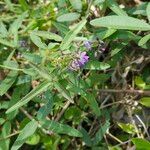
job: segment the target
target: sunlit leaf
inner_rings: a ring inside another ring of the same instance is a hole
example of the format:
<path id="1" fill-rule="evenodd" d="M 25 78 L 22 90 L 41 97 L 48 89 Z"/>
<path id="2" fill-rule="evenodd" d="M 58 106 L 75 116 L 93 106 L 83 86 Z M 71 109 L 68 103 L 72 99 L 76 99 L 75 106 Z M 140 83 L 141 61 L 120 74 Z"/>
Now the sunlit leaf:
<path id="1" fill-rule="evenodd" d="M 136 18 L 125 16 L 118 16 L 112 15 L 114 16 L 109 16 L 103 17 L 96 19 L 95 19 L 90 22 L 91 25 L 98 27 L 104 27 L 116 29 L 120 29 L 135 30 L 146 31 L 150 30 L 150 25 L 148 24 L 144 21 L 140 20 Z"/>

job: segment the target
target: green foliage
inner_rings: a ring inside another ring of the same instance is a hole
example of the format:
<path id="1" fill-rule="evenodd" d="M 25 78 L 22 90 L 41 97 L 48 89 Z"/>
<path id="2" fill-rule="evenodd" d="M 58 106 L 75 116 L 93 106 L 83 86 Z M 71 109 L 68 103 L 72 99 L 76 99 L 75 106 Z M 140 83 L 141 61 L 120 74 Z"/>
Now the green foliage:
<path id="1" fill-rule="evenodd" d="M 114 16 L 108 16 L 97 19 L 95 19 L 90 22 L 91 24 L 92 25 L 98 27 L 104 27 L 118 29 L 136 30 L 145 31 L 149 31 L 150 29 L 150 25 L 143 21 L 132 17 L 122 16 L 118 16 L 112 15 Z"/>
<path id="2" fill-rule="evenodd" d="M 0 105 L 0 150 L 35 149 L 55 150 L 60 149 L 64 150 L 73 149 L 90 149 L 94 150 L 105 149 L 115 150 L 126 149 L 133 149 L 133 145 L 140 150 L 144 149 L 148 150 L 150 146 L 149 142 L 144 139 L 149 139 L 149 115 L 150 100 L 149 96 L 150 84 L 149 50 L 150 46 L 150 2 L 134 1 L 108 0 L 51 0 L 2 0 L 0 3 Z"/>
<path id="3" fill-rule="evenodd" d="M 149 150 L 150 144 L 147 140 L 142 139 L 138 138 L 133 138 L 132 141 L 135 145 L 137 150 L 143 150 L 141 149 L 148 150 Z"/>
<path id="4" fill-rule="evenodd" d="M 19 149 L 22 145 L 23 144 L 25 143 L 23 142 L 27 142 L 26 141 L 30 136 L 31 138 L 31 134 L 32 136 L 36 130 L 38 126 L 37 122 L 33 120 L 34 121 L 29 122 L 21 131 L 19 135 L 14 143 L 11 148 L 11 150 L 15 150 Z"/>
<path id="5" fill-rule="evenodd" d="M 141 104 L 147 107 L 150 107 L 150 97 L 143 97 L 140 101 Z"/>
<path id="6" fill-rule="evenodd" d="M 64 14 L 58 17 L 57 20 L 59 22 L 68 22 L 77 20 L 80 16 L 80 14 L 76 13 L 66 13 L 68 14 Z"/>
<path id="7" fill-rule="evenodd" d="M 123 130 L 124 131 L 130 134 L 134 134 L 136 131 L 133 125 L 131 124 L 118 123 L 118 124 Z"/>

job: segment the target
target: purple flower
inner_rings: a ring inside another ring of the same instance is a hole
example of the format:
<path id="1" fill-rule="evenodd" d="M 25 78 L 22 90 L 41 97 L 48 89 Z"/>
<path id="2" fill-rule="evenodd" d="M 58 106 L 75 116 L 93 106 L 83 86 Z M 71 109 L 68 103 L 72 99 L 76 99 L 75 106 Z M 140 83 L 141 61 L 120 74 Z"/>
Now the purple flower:
<path id="1" fill-rule="evenodd" d="M 87 56 L 86 52 L 80 52 L 80 56 L 79 63 L 81 63 L 81 65 L 79 66 L 81 66 L 88 62 L 89 56 Z"/>
<path id="2" fill-rule="evenodd" d="M 71 70 L 77 70 L 84 66 L 88 61 L 89 60 L 89 56 L 85 53 L 87 52 L 78 52 L 75 59 L 71 62 L 70 67 Z"/>
<path id="3" fill-rule="evenodd" d="M 89 41 L 84 41 L 84 46 L 89 50 L 91 50 L 92 46 L 90 45 L 93 44 Z"/>

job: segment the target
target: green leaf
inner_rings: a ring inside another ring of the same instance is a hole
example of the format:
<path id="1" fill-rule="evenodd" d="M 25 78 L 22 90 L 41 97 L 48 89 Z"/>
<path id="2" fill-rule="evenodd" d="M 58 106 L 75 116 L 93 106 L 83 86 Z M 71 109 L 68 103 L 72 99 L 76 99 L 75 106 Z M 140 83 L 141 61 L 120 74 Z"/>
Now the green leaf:
<path id="1" fill-rule="evenodd" d="M 143 105 L 147 107 L 150 107 L 150 97 L 144 97 L 140 99 L 140 103 Z"/>
<path id="2" fill-rule="evenodd" d="M 107 38 L 117 31 L 116 29 L 102 29 L 101 31 L 99 30 L 96 34 L 99 38 L 103 40 L 103 39 Z"/>
<path id="3" fill-rule="evenodd" d="M 82 114 L 81 110 L 77 107 L 75 106 L 71 106 L 65 111 L 64 116 L 64 118 L 70 120 L 72 120 L 74 122 L 78 121 L 79 118 L 79 121 Z"/>
<path id="4" fill-rule="evenodd" d="M 17 71 L 22 70 L 17 67 L 19 66 L 17 62 L 12 60 L 11 61 L 7 61 L 7 60 L 3 62 L 3 65 L 0 65 L 0 67 L 1 67 L 12 70 Z"/>
<path id="5" fill-rule="evenodd" d="M 55 88 L 58 90 L 61 95 L 72 103 L 74 103 L 73 99 L 72 99 L 70 94 L 69 91 L 66 90 L 63 86 L 63 84 L 62 86 L 59 82 L 55 82 L 57 83 L 54 83 Z"/>
<path id="6" fill-rule="evenodd" d="M 115 13 L 118 15 L 123 16 L 127 16 L 127 13 L 119 7 L 119 6 L 115 0 L 107 0 L 108 7 Z"/>
<path id="7" fill-rule="evenodd" d="M 8 135 L 9 137 L 9 135 L 11 131 L 11 123 L 7 121 L 3 126 L 1 130 L 1 133 L 0 138 L 6 138 Z M 9 138 L 1 141 L 0 142 L 0 150 L 9 150 L 10 139 Z"/>
<path id="8" fill-rule="evenodd" d="M 81 132 L 83 136 L 82 139 L 84 143 L 88 146 L 92 146 L 92 141 L 87 131 L 83 128 L 81 128 L 80 131 Z"/>
<path id="9" fill-rule="evenodd" d="M 57 41 L 62 41 L 62 37 L 54 33 L 45 31 L 33 31 L 34 34 L 43 38 Z"/>
<path id="10" fill-rule="evenodd" d="M 41 107 L 37 113 L 37 116 L 38 120 L 46 119 L 44 118 L 52 111 L 53 103 L 54 105 L 53 99 L 53 95 L 49 92 L 51 91 L 46 91 L 45 95 L 44 93 L 45 98 L 47 101 L 45 105 Z"/>
<path id="11" fill-rule="evenodd" d="M 0 109 L 8 109 L 9 105 L 9 102 L 8 101 L 4 101 L 0 103 Z"/>
<path id="12" fill-rule="evenodd" d="M 26 59 L 33 63 L 41 63 L 42 62 L 42 58 L 38 55 L 29 53 L 25 52 L 27 53 L 23 53 L 22 56 Z"/>
<path id="13" fill-rule="evenodd" d="M 2 125 L 6 120 L 2 118 L 0 118 L 0 125 Z"/>
<path id="14" fill-rule="evenodd" d="M 4 0 L 8 8 L 12 11 L 14 10 L 13 3 L 12 4 L 11 0 Z"/>
<path id="15" fill-rule="evenodd" d="M 133 15 L 137 15 L 135 16 L 140 15 L 145 17 L 146 15 L 146 11 L 147 3 L 146 2 L 142 2 L 141 4 L 134 6 L 136 7 L 132 7 L 132 8 L 127 10 L 129 14 Z"/>
<path id="16" fill-rule="evenodd" d="M 36 134 L 34 134 L 30 137 L 29 137 L 25 143 L 29 144 L 30 145 L 37 145 L 40 141 L 40 136 L 39 135 L 35 133 Z"/>
<path id="17" fill-rule="evenodd" d="M 15 48 L 18 44 L 18 31 L 22 24 L 22 23 L 27 16 L 28 14 L 27 10 L 26 12 L 25 12 L 16 19 L 11 25 L 9 29 L 9 34 L 14 36 L 14 42 Z"/>
<path id="18" fill-rule="evenodd" d="M 17 30 L 21 27 L 22 23 L 27 16 L 28 16 L 28 12 L 27 11 L 25 12 L 16 19 L 11 25 L 9 29 L 9 34 L 14 34 L 14 32 L 19 31 Z"/>
<path id="19" fill-rule="evenodd" d="M 30 37 L 33 43 L 38 47 L 42 49 L 47 49 L 47 45 L 41 41 L 41 38 L 35 34 L 34 33 L 33 31 L 30 35 Z"/>
<path id="20" fill-rule="evenodd" d="M 101 112 L 97 102 L 93 94 L 89 93 L 86 93 L 86 95 L 84 97 L 86 100 L 88 104 L 93 111 L 97 116 L 100 116 L 101 114 Z"/>
<path id="21" fill-rule="evenodd" d="M 148 140 L 137 138 L 133 138 L 132 141 L 136 147 L 136 150 L 149 150 L 150 146 L 150 142 L 146 141 Z"/>
<path id="22" fill-rule="evenodd" d="M 54 82 L 56 80 L 57 76 L 55 76 L 51 73 L 53 72 L 49 73 L 43 66 L 42 68 L 32 63 L 30 63 L 30 67 L 31 65 L 32 67 L 35 71 L 37 71 L 38 74 L 45 79 L 48 80 L 52 82 L 53 81 Z"/>
<path id="23" fill-rule="evenodd" d="M 132 17 L 124 16 L 118 16 L 112 15 L 114 16 L 109 16 L 103 17 L 96 19 L 93 20 L 89 23 L 92 25 L 98 27 L 105 27 L 109 28 L 120 29 L 135 30 L 146 31 L 150 30 L 150 25 L 146 23 L 146 22 Z"/>
<path id="24" fill-rule="evenodd" d="M 150 2 L 149 2 L 146 9 L 147 17 L 150 23 Z"/>
<path id="25" fill-rule="evenodd" d="M 8 37 L 8 32 L 5 25 L 4 26 L 3 22 L 0 22 L 0 37 L 4 38 Z"/>
<path id="26" fill-rule="evenodd" d="M 11 148 L 11 150 L 17 150 L 26 142 L 29 137 L 33 135 L 36 130 L 38 126 L 38 123 L 34 120 L 32 121 L 30 121 L 21 131 L 19 135 L 14 143 Z"/>
<path id="27" fill-rule="evenodd" d="M 82 9 L 82 1 L 80 0 L 69 0 L 71 4 L 74 9 L 80 12 Z"/>
<path id="28" fill-rule="evenodd" d="M 15 81 L 18 74 L 18 72 L 16 71 L 10 71 L 6 78 L 1 82 L 0 87 L 0 94 L 1 96 L 5 94 Z"/>
<path id="29" fill-rule="evenodd" d="M 57 21 L 60 22 L 69 22 L 77 20 L 80 16 L 80 14 L 78 13 L 66 13 L 68 14 L 64 14 L 58 17 L 57 16 Z"/>
<path id="30" fill-rule="evenodd" d="M 137 41 L 141 39 L 141 37 L 137 35 L 130 31 L 122 30 L 118 30 L 118 31 L 114 33 L 111 37 L 112 41 L 113 40 L 119 39 L 120 41 L 120 39 L 124 41 L 124 43 L 127 43 L 128 44 L 127 40 L 128 41 L 133 40 Z"/>
<path id="31" fill-rule="evenodd" d="M 135 79 L 135 83 L 139 88 L 144 89 L 146 85 L 146 84 L 140 76 L 136 76 Z"/>
<path id="32" fill-rule="evenodd" d="M 36 96 L 38 95 L 47 89 L 52 83 L 47 81 L 44 81 L 44 82 L 40 84 L 29 93 L 18 102 L 7 110 L 6 113 L 9 113 L 13 111 L 26 104 L 27 103 Z"/>
<path id="33" fill-rule="evenodd" d="M 85 67 L 84 66 L 85 69 L 96 70 L 105 70 L 111 67 L 110 66 L 109 64 L 97 61 L 89 61 Z"/>
<path id="34" fill-rule="evenodd" d="M 101 125 L 95 136 L 93 140 L 93 144 L 96 145 L 101 141 L 104 135 L 110 126 L 110 124 L 108 120 L 107 119 L 105 123 L 102 127 Z"/>
<path id="35" fill-rule="evenodd" d="M 130 134 L 132 134 L 136 133 L 136 131 L 133 125 L 128 123 L 129 124 L 119 123 L 118 122 L 119 127 L 124 131 Z"/>
<path id="36" fill-rule="evenodd" d="M 27 94 L 30 88 L 30 86 L 24 85 L 19 85 L 21 86 L 17 86 L 13 91 L 11 98 L 9 102 L 9 107 L 8 108 L 12 107 L 12 106 L 18 102 L 20 100 L 21 96 Z M 15 118 L 18 112 L 17 108 L 16 110 L 8 114 L 7 115 L 7 119 L 11 120 Z"/>
<path id="37" fill-rule="evenodd" d="M 74 40 L 76 36 L 85 25 L 86 24 L 86 20 L 85 19 L 81 21 L 80 21 L 73 30 L 71 30 L 67 33 L 62 42 L 60 46 L 61 50 L 63 50 L 67 49 L 72 41 Z"/>
<path id="38" fill-rule="evenodd" d="M 65 36 L 69 30 L 67 26 L 65 25 L 63 24 L 65 23 L 56 22 L 52 22 L 52 23 L 61 34 L 61 35 Z"/>
<path id="39" fill-rule="evenodd" d="M 138 43 L 139 46 L 141 46 L 147 43 L 150 39 L 150 34 L 147 35 L 140 39 L 140 41 Z"/>
<path id="40" fill-rule="evenodd" d="M 59 123 L 54 121 L 49 120 L 45 120 L 42 122 L 42 126 L 47 129 L 50 130 L 55 133 L 62 134 L 66 134 L 70 136 L 77 137 L 82 137 L 81 131 L 80 133 L 78 130 L 77 130 L 73 128 L 68 125 Z"/>
<path id="41" fill-rule="evenodd" d="M 19 0 L 19 4 L 20 3 L 22 8 L 24 9 L 22 10 L 26 10 L 25 11 L 29 9 L 29 6 L 27 2 L 25 1 L 27 0 Z"/>
<path id="42" fill-rule="evenodd" d="M 9 47 L 10 47 L 14 48 L 15 46 L 12 42 L 5 39 L 0 38 L 0 43 Z"/>
<path id="43" fill-rule="evenodd" d="M 112 45 L 111 56 L 117 55 L 116 54 L 122 50 L 127 44 L 128 46 L 128 42 L 126 43 L 122 43 L 124 42 L 117 44 L 116 44 L 114 49 Z"/>
<path id="44" fill-rule="evenodd" d="M 94 2 L 94 6 L 95 5 L 101 4 L 105 2 L 105 0 L 95 0 Z"/>

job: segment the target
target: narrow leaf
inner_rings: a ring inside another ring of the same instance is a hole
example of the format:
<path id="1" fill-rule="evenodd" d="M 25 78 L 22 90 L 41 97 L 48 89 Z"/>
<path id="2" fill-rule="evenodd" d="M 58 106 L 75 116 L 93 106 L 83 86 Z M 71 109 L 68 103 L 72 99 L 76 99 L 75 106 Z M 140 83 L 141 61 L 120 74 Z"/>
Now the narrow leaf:
<path id="1" fill-rule="evenodd" d="M 88 146 L 92 146 L 92 141 L 87 131 L 82 127 L 80 130 L 80 132 L 81 132 L 83 136 L 82 139 L 84 143 Z"/>
<path id="2" fill-rule="evenodd" d="M 136 30 L 146 31 L 150 30 L 150 25 L 146 23 L 146 22 L 132 17 L 124 16 L 118 16 L 112 15 L 114 16 L 108 16 L 92 20 L 90 23 L 92 25 L 98 27 L 104 27 L 118 29 Z"/>
<path id="3" fill-rule="evenodd" d="M 9 113 L 13 111 L 26 104 L 27 103 L 36 96 L 38 95 L 47 89 L 51 84 L 51 83 L 46 81 L 42 83 L 35 88 L 29 93 L 18 102 L 7 110 L 6 113 Z"/>
<path id="4" fill-rule="evenodd" d="M 62 41 L 62 37 L 56 34 L 51 32 L 41 31 L 33 31 L 34 34 L 43 38 L 57 41 Z"/>
<path id="5" fill-rule="evenodd" d="M 73 8 L 78 11 L 81 11 L 82 7 L 82 1 L 80 0 L 69 0 Z"/>
<path id="6" fill-rule="evenodd" d="M 68 14 L 64 14 L 58 17 L 57 20 L 59 22 L 69 22 L 77 20 L 80 16 L 80 14 L 78 13 L 66 13 Z"/>
<path id="7" fill-rule="evenodd" d="M 86 20 L 81 20 L 83 21 L 79 22 L 73 30 L 70 30 L 64 38 L 64 39 L 61 44 L 60 47 L 63 51 L 64 50 L 68 48 L 70 44 L 74 39 L 76 36 L 85 25 L 86 24 Z"/>
<path id="8" fill-rule="evenodd" d="M 99 116 L 101 115 L 101 112 L 97 102 L 94 96 L 92 95 L 94 94 L 87 93 L 86 96 L 84 96 L 88 103 L 91 108 L 96 115 Z"/>
<path id="9" fill-rule="evenodd" d="M 59 91 L 60 94 L 72 103 L 74 103 L 73 99 L 72 99 L 70 94 L 69 91 L 67 91 L 59 82 L 55 82 L 57 83 L 54 83 L 55 88 Z"/>
<path id="10" fill-rule="evenodd" d="M 70 136 L 77 137 L 82 137 L 81 131 L 80 133 L 78 130 L 77 130 L 73 128 L 68 125 L 64 124 L 61 124 L 57 122 L 49 120 L 45 120 L 42 125 L 43 127 L 48 129 L 49 130 L 50 130 L 55 133 L 64 134 L 66 134 Z"/>
<path id="11" fill-rule="evenodd" d="M 1 133 L 0 138 L 3 138 L 1 139 L 5 138 L 10 135 L 11 129 L 11 123 L 7 121 L 3 126 L 1 130 Z M 0 142 L 0 150 L 9 150 L 10 139 L 9 138 L 1 141 Z"/>
<path id="12" fill-rule="evenodd" d="M 139 46 L 141 46 L 147 43 L 150 39 L 150 34 L 147 35 L 140 39 L 140 41 L 138 43 Z"/>
<path id="13" fill-rule="evenodd" d="M 28 10 L 29 9 L 29 5 L 27 4 L 26 0 L 19 0 L 19 2 L 21 5 L 23 9 L 24 10 Z"/>
<path id="14" fill-rule="evenodd" d="M 0 43 L 9 47 L 14 48 L 15 46 L 12 42 L 5 39 L 0 38 Z"/>
<path id="15" fill-rule="evenodd" d="M 34 33 L 33 31 L 30 35 L 30 37 L 33 43 L 38 47 L 42 49 L 47 49 L 47 45 L 46 44 L 42 42 L 40 37 L 34 34 Z"/>
<path id="16" fill-rule="evenodd" d="M 107 0 L 108 7 L 115 13 L 118 15 L 123 16 L 127 16 L 127 13 L 119 7 L 119 6 L 115 0 Z"/>
<path id="17" fill-rule="evenodd" d="M 117 31 L 116 29 L 110 29 L 112 28 L 108 29 L 104 29 L 97 32 L 96 34 L 99 38 L 103 40 L 103 39 L 107 38 Z"/>
<path id="18" fill-rule="evenodd" d="M 93 144 L 95 145 L 99 143 L 102 139 L 108 128 L 109 128 L 110 124 L 108 120 L 106 120 L 105 124 L 101 126 L 100 127 L 93 140 Z"/>
<path id="19" fill-rule="evenodd" d="M 5 94 L 15 81 L 18 74 L 18 72 L 16 71 L 10 71 L 6 78 L 1 82 L 0 87 L 0 94 L 1 96 Z"/>
<path id="20" fill-rule="evenodd" d="M 149 22 L 150 22 L 150 1 L 147 6 L 146 11 Z"/>
<path id="21" fill-rule="evenodd" d="M 39 55 L 29 53 L 25 52 L 27 53 L 23 53 L 22 56 L 26 59 L 33 63 L 41 63 L 42 59 Z"/>
<path id="22" fill-rule="evenodd" d="M 14 42 L 15 48 L 18 44 L 18 31 L 22 24 L 22 23 L 27 16 L 28 15 L 27 11 L 25 12 L 16 19 L 11 25 L 9 29 L 9 33 L 11 36 L 12 34 L 14 38 Z"/>
<path id="23" fill-rule="evenodd" d="M 6 27 L 3 22 L 0 22 L 0 37 L 4 38 L 8 36 L 8 31 L 7 31 Z"/>
<path id="24" fill-rule="evenodd" d="M 34 121 L 31 121 L 24 127 L 14 143 L 11 148 L 11 150 L 18 150 L 26 141 L 29 137 L 33 135 L 36 130 L 38 126 L 37 122 L 33 120 Z"/>
<path id="25" fill-rule="evenodd" d="M 46 69 L 38 67 L 38 66 L 32 63 L 30 63 L 30 67 L 31 65 L 33 69 L 38 72 L 39 75 L 45 79 L 50 80 L 48 81 L 52 81 L 54 79 L 53 76 L 52 76 L 48 73 Z"/>

